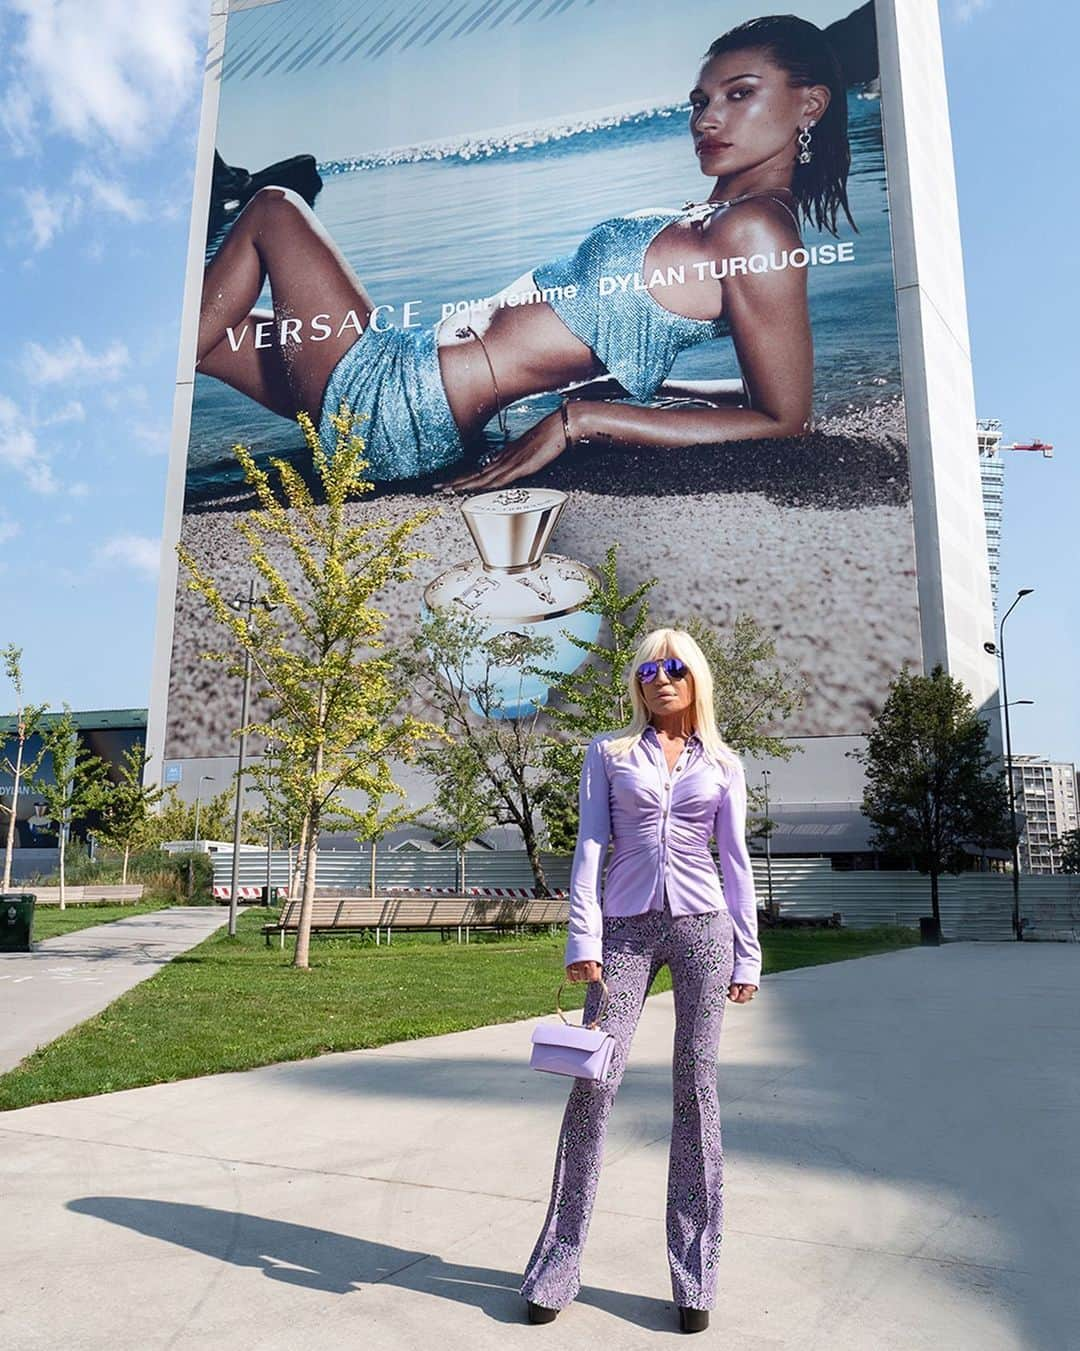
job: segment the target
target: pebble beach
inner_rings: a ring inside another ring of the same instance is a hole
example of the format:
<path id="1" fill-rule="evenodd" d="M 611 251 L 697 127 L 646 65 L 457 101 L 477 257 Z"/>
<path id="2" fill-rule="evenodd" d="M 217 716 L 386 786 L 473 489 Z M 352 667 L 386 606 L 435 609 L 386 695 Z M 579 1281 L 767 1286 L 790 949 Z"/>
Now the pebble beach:
<path id="1" fill-rule="evenodd" d="M 670 451 L 609 451 L 562 458 L 521 485 L 562 489 L 569 497 L 547 550 L 597 566 L 612 542 L 618 542 L 619 580 L 624 592 L 654 576 L 649 616 L 654 624 L 678 626 L 692 615 L 722 631 L 740 614 L 751 614 L 776 640 L 778 661 L 796 665 L 810 687 L 804 708 L 778 731 L 787 736 L 823 736 L 864 731 L 903 662 L 922 669 L 909 482 L 902 407 L 895 402 L 832 417 L 805 438 Z M 179 758 L 232 754 L 240 713 L 240 685 L 200 655 L 217 640 L 200 600 L 181 581 L 177 597 L 166 755 Z M 415 629 L 423 586 L 453 563 L 476 557 L 459 505 L 465 496 L 433 491 L 429 482 L 384 483 L 349 507 L 354 520 L 373 514 L 397 522 L 426 505 L 441 509 L 411 540 L 431 556 L 416 565 L 414 580 L 391 585 L 380 595 L 388 643 L 404 645 Z M 248 502 L 233 497 L 184 515 L 181 539 L 201 565 L 234 590 L 247 587 L 246 546 L 234 528 Z"/>

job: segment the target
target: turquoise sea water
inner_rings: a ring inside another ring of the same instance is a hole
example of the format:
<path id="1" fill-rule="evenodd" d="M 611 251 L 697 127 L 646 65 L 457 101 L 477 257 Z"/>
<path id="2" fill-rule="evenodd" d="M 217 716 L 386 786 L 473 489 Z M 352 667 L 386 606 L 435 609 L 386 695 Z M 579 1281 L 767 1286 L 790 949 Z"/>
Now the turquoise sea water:
<path id="1" fill-rule="evenodd" d="M 321 164 L 325 184 L 315 209 L 377 303 L 400 307 L 406 301 L 421 302 L 417 314 L 426 326 L 437 321 L 442 303 L 490 295 L 542 261 L 570 251 L 599 220 L 649 207 L 675 207 L 707 197 L 712 184 L 697 171 L 682 108 L 664 108 L 546 136 L 490 139 L 361 162 Z M 848 193 L 858 233 L 843 221 L 839 238 L 854 241 L 854 262 L 807 270 L 815 354 L 815 414 L 820 417 L 900 395 L 900 370 L 879 102 L 849 93 L 849 127 L 853 161 Z M 229 491 L 240 476 L 229 448 L 238 440 L 250 445 L 257 458 L 307 456 L 298 428 L 212 378 L 197 375 L 188 457 L 187 504 L 190 508 Z M 672 376 L 705 379 L 738 377 L 732 341 L 725 339 L 683 352 Z M 543 395 L 513 406 L 510 431 L 517 434 L 556 404 Z M 809 246 L 832 238 L 806 229 L 803 241 Z"/>

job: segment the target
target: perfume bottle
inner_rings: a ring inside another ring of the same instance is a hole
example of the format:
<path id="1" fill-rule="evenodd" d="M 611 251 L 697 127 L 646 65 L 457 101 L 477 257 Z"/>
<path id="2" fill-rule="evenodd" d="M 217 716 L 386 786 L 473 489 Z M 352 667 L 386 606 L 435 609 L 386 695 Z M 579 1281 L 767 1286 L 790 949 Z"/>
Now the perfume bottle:
<path id="1" fill-rule="evenodd" d="M 462 513 L 480 558 L 456 563 L 429 583 L 423 593 L 422 617 L 434 611 L 456 610 L 483 626 L 482 643 L 498 636 L 495 665 L 486 651 L 478 653 L 465 669 L 465 684 L 475 687 L 487 677 L 493 687 L 489 717 L 527 716 L 546 703 L 550 688 L 540 676 L 520 671 L 522 638 L 539 635 L 553 641 L 553 652 L 533 659 L 538 666 L 568 674 L 581 665 L 585 654 L 563 634 L 563 629 L 586 642 L 596 640 L 602 618 L 580 608 L 599 577 L 581 561 L 543 552 L 568 499 L 566 493 L 554 489 L 514 487 L 473 496 L 462 505 Z M 472 695 L 469 707 L 482 716 L 485 711 Z"/>

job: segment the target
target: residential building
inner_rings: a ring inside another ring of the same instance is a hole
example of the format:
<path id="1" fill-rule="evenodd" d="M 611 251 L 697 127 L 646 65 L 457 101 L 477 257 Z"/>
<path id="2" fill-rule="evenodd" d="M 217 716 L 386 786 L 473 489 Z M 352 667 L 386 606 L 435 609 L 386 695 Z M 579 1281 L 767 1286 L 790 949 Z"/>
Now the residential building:
<path id="1" fill-rule="evenodd" d="M 1034 755 L 1014 755 L 1012 766 L 1013 787 L 1017 812 L 1023 814 L 1024 821 L 1019 844 L 1021 871 L 1053 876 L 1061 871 L 1062 835 L 1078 827 L 1076 765 L 1065 762 L 1053 762 Z"/>
<path id="2" fill-rule="evenodd" d="M 995 612 L 997 603 L 1004 480 L 1004 460 L 1000 452 L 1002 433 L 1000 420 L 979 418 L 977 422 L 977 440 L 991 590 Z"/>
<path id="3" fill-rule="evenodd" d="M 980 476 L 992 600 L 996 618 L 1002 521 L 1005 466 L 1003 451 L 1038 452 L 1045 458 L 1053 458 L 1053 446 L 1037 439 L 1027 443 L 1002 444 L 1002 425 L 999 419 L 980 419 L 976 421 Z"/>

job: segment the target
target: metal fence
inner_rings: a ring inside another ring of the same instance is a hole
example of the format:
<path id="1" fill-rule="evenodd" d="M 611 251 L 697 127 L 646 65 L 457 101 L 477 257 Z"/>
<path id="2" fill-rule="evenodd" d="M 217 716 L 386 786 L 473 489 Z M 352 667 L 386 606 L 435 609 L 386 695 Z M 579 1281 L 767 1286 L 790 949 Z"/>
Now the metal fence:
<path id="1" fill-rule="evenodd" d="M 827 859 L 775 859 L 772 864 L 772 892 L 783 914 L 801 916 L 841 914 L 845 926 L 860 929 L 880 924 L 917 928 L 920 916 L 930 914 L 929 878 L 914 872 L 834 871 Z M 970 873 L 940 879 L 941 928 L 946 938 L 973 940 L 1008 940 L 1012 938 L 1012 880 L 1007 874 Z M 1080 941 L 1080 876 L 1023 876 L 1021 913 L 1026 938 Z M 376 891 L 382 892 L 391 887 L 457 887 L 460 881 L 455 853 L 376 850 Z M 533 877 L 525 851 L 468 852 L 465 862 L 465 885 L 487 887 L 532 887 Z M 317 885 L 367 895 L 370 883 L 370 848 L 320 853 Z M 253 849 L 240 854 L 239 880 L 242 885 L 260 885 L 266 881 L 266 852 Z M 541 858 L 548 887 L 565 889 L 569 885 L 571 856 L 544 853 Z M 271 885 L 288 883 L 288 857 L 283 850 L 270 854 Z M 214 855 L 214 883 L 221 886 L 231 881 L 231 853 Z M 754 858 L 753 869 L 759 902 L 764 903 L 768 890 L 765 860 Z"/>

